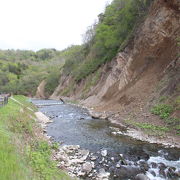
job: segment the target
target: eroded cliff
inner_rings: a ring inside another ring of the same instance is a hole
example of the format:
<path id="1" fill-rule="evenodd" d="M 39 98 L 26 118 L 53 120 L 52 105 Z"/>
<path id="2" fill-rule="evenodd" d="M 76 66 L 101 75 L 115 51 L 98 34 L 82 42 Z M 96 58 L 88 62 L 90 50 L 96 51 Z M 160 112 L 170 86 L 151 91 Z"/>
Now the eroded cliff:
<path id="1" fill-rule="evenodd" d="M 100 68 L 101 75 L 97 84 L 89 89 L 85 98 L 81 96 L 84 91 L 84 87 L 87 83 L 88 78 L 73 86 L 73 90 L 70 94 L 70 99 L 81 100 L 81 104 L 93 108 L 93 110 L 99 113 L 104 113 L 106 118 L 107 117 L 115 122 L 120 122 L 133 126 L 138 123 L 150 123 L 154 126 L 168 126 L 164 119 L 154 115 L 150 112 L 153 107 L 158 104 L 170 104 L 174 109 L 171 118 L 178 119 L 180 118 L 179 103 L 180 85 L 179 87 L 180 77 L 180 61 L 178 53 L 179 51 L 179 44 L 180 30 L 179 26 L 180 14 L 180 0 L 155 0 L 150 7 L 149 12 L 144 20 L 136 30 L 133 38 L 122 52 L 119 52 L 117 56 L 112 61 L 107 63 Z M 58 98 L 65 87 L 66 88 L 72 81 L 72 77 L 62 76 L 59 85 L 51 97 L 52 98 Z M 176 133 L 179 133 L 178 124 L 176 124 L 178 128 L 171 130 Z"/>

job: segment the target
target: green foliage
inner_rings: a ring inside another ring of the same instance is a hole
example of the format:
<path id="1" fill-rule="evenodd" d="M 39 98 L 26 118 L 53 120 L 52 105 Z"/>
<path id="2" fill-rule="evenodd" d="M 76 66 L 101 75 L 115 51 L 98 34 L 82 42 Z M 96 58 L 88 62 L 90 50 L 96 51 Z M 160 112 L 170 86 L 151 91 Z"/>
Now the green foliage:
<path id="1" fill-rule="evenodd" d="M 57 142 L 53 142 L 51 146 L 52 149 L 57 150 L 59 149 L 59 145 L 61 145 Z"/>
<path id="2" fill-rule="evenodd" d="M 52 72 L 50 72 L 46 79 L 45 92 L 47 96 L 47 97 L 51 95 L 54 91 L 57 86 L 58 86 L 59 82 L 60 74 L 60 70 L 55 68 L 54 68 Z"/>
<path id="3" fill-rule="evenodd" d="M 174 105 L 176 110 L 180 110 L 180 96 L 177 96 L 176 101 L 175 99 Z"/>
<path id="4" fill-rule="evenodd" d="M 0 92 L 11 92 L 14 94 L 21 94 L 25 95 L 34 96 L 36 91 L 37 87 L 43 79 L 48 79 L 47 88 L 48 93 L 51 93 L 55 88 L 50 81 L 56 82 L 55 86 L 56 84 L 57 86 L 57 78 L 59 78 L 60 71 L 60 67 L 64 64 L 63 54 L 64 52 L 53 50 L 55 49 L 44 49 L 36 52 L 30 51 L 24 51 L 16 50 L 18 51 L 10 50 L 4 51 L 0 50 Z M 53 74 L 53 70 L 55 71 Z"/>
<path id="5" fill-rule="evenodd" d="M 179 109 L 179 108 L 178 104 L 179 106 L 178 99 L 179 101 L 179 96 L 178 96 L 175 101 L 172 107 L 172 105 L 163 104 L 159 104 L 153 107 L 151 110 L 152 113 L 159 116 L 159 117 L 163 119 L 166 124 L 169 128 L 169 129 L 173 130 L 176 134 L 180 134 L 179 129 L 180 122 L 180 118 L 175 115 L 171 115 L 172 113 L 173 112 L 174 112 Z"/>
<path id="6" fill-rule="evenodd" d="M 165 121 L 170 128 L 176 132 L 176 134 L 180 135 L 180 118 L 175 117 L 171 117 L 166 119 L 165 120 Z"/>
<path id="7" fill-rule="evenodd" d="M 16 140 L 14 134 L 10 131 L 8 129 L 8 124 L 10 120 L 12 122 L 9 111 L 10 112 L 16 116 L 14 117 L 18 116 L 19 111 L 19 107 L 14 103 L 15 102 L 9 101 L 8 105 L 0 109 L 0 168 L 1 166 L 0 171 L 1 179 L 6 180 L 12 180 L 16 179 L 23 180 L 28 180 L 30 175 L 29 167 L 26 167 L 25 164 L 25 160 L 24 160 L 19 152 L 17 152 L 17 147 L 14 146 L 14 144 Z M 14 135 L 14 140 L 13 138 Z"/>
<path id="8" fill-rule="evenodd" d="M 125 120 L 125 124 L 126 123 L 130 125 L 132 125 L 136 127 L 140 128 L 145 131 L 145 133 L 152 135 L 159 136 L 164 136 L 164 134 L 170 131 L 170 128 L 167 126 L 168 127 L 164 126 L 160 126 L 149 123 L 142 123 L 133 121 L 128 119 L 129 120 Z"/>
<path id="9" fill-rule="evenodd" d="M 135 123 L 136 125 L 137 126 L 143 129 L 149 129 L 155 131 L 169 131 L 169 128 L 160 126 L 156 126 L 148 123 Z"/>
<path id="10" fill-rule="evenodd" d="M 70 83 L 70 85 L 68 87 L 64 88 L 64 89 L 60 94 L 63 96 L 68 96 L 70 92 L 73 92 L 74 90 L 74 83 Z"/>
<path id="11" fill-rule="evenodd" d="M 164 119 L 168 118 L 173 111 L 173 107 L 171 105 L 163 104 L 159 104 L 155 106 L 151 109 L 151 112 L 156 115 L 159 115 L 160 117 L 160 118 Z"/>
<path id="12" fill-rule="evenodd" d="M 85 56 L 84 47 L 82 46 L 78 46 L 78 45 L 76 46 L 71 46 L 63 51 L 62 53 L 63 53 L 65 59 L 65 63 L 63 67 L 63 74 L 67 75 L 72 74 L 76 74 L 76 72 L 75 72 L 78 67 L 80 63 L 82 63 L 83 60 L 84 62 Z"/>
<path id="13" fill-rule="evenodd" d="M 111 60 L 117 53 L 119 49 L 123 49 L 126 45 L 129 39 L 131 38 L 137 23 L 144 17 L 146 13 L 151 1 L 137 0 L 114 0 L 111 5 L 107 6 L 107 7 L 104 13 L 99 15 L 99 22 L 89 27 L 88 27 L 87 31 L 84 36 L 84 43 L 77 53 L 78 57 L 74 56 L 69 59 L 65 64 L 64 71 L 74 77 L 75 81 L 78 82 L 85 78 L 96 71 L 100 66 L 106 62 Z"/>
<path id="14" fill-rule="evenodd" d="M 95 72 L 100 66 L 102 64 L 103 58 L 102 61 L 100 61 L 92 59 L 93 60 L 89 60 L 85 62 L 81 65 L 79 65 L 79 67 L 75 75 L 75 79 L 77 82 L 85 78 L 89 75 Z"/>
<path id="15" fill-rule="evenodd" d="M 19 101 L 22 105 L 19 104 L 10 99 L 8 104 L 0 109 L 0 170 L 1 180 L 16 180 L 14 179 L 23 180 L 57 180 L 62 179 L 66 180 L 70 179 L 65 173 L 56 168 L 55 162 L 51 160 L 51 148 L 56 149 L 58 145 L 48 145 L 48 143 L 37 138 L 35 135 L 36 124 L 34 120 L 34 113 L 28 108 L 35 109 L 31 103 L 23 96 L 15 96 L 14 98 Z"/>
<path id="16" fill-rule="evenodd" d="M 101 72 L 99 69 L 98 71 L 97 71 L 93 74 L 87 78 L 86 83 L 83 90 L 82 98 L 86 98 L 86 96 L 89 91 L 91 87 L 95 86 L 100 78 Z"/>
<path id="17" fill-rule="evenodd" d="M 56 164 L 55 162 L 51 160 L 51 146 L 45 141 L 40 141 L 35 144 L 34 144 L 27 150 L 28 158 L 30 159 L 30 163 L 33 168 L 39 175 L 40 179 L 46 180 L 57 179 L 66 178 L 66 180 L 69 179 L 65 173 L 63 173 L 57 169 Z"/>
<path id="18" fill-rule="evenodd" d="M 35 55 L 36 58 L 40 60 L 47 60 L 52 59 L 55 55 L 56 57 L 56 50 L 54 49 L 43 49 L 38 51 L 37 51 Z"/>
<path id="19" fill-rule="evenodd" d="M 49 96 L 55 89 L 58 84 L 60 74 L 71 77 L 77 83 L 94 73 L 105 63 L 112 60 L 119 50 L 123 50 L 126 46 L 129 40 L 132 38 L 137 25 L 146 15 L 148 8 L 152 1 L 153 0 L 114 0 L 111 4 L 107 6 L 105 12 L 99 15 L 99 21 L 88 28 L 84 36 L 84 45 L 74 45 L 69 47 L 64 50 L 58 51 L 54 49 L 43 49 L 36 52 L 32 51 L 14 50 L 0 50 L 0 92 L 11 92 L 15 94 L 22 94 L 31 96 L 35 96 L 36 89 L 42 80 L 48 80 L 45 89 L 47 91 L 46 95 Z M 64 90 L 64 94 L 68 94 L 70 86 Z"/>
<path id="20" fill-rule="evenodd" d="M 175 126 L 179 124 L 180 124 L 180 118 L 172 117 L 171 118 L 167 118 L 165 121 L 168 125 Z"/>
<path id="21" fill-rule="evenodd" d="M 162 96 L 159 98 L 159 102 L 161 102 L 165 101 L 168 97 L 166 96 Z"/>

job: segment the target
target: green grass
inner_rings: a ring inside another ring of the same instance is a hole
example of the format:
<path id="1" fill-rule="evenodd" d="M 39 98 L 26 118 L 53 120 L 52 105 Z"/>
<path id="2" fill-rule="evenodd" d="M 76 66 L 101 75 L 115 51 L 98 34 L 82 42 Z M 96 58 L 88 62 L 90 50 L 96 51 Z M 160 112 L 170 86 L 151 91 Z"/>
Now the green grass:
<path id="1" fill-rule="evenodd" d="M 14 98 L 19 101 L 23 104 L 23 106 L 18 104 L 10 99 L 8 104 L 0 109 L 0 179 L 3 180 L 53 180 L 70 179 L 65 173 L 56 168 L 56 163 L 51 160 L 51 149 L 57 149 L 57 145 L 48 145 L 48 143 L 43 141 L 35 135 L 35 131 L 38 127 L 34 119 L 34 113 L 26 107 L 28 106 L 36 110 L 31 103 L 23 96 L 15 96 Z"/>
<path id="2" fill-rule="evenodd" d="M 30 160 L 30 164 L 39 177 L 44 180 L 56 180 L 63 179 L 65 180 L 70 179 L 66 174 L 56 168 L 56 162 L 51 160 L 51 150 L 53 149 L 57 149 L 57 145 L 50 145 L 45 141 L 39 141 L 30 146 L 27 151 L 28 159 Z"/>
<path id="3" fill-rule="evenodd" d="M 165 121 L 169 128 L 170 128 L 175 131 L 177 135 L 180 135 L 180 118 L 175 117 L 172 117 L 165 119 Z"/>
<path id="4" fill-rule="evenodd" d="M 180 96 L 177 96 L 175 102 L 174 101 L 175 108 L 176 110 L 180 110 Z"/>
<path id="5" fill-rule="evenodd" d="M 154 125 L 150 123 L 141 123 L 133 121 L 128 119 L 129 120 L 125 120 L 125 123 L 129 125 L 133 125 L 135 127 L 140 128 L 146 133 L 150 135 L 160 136 L 164 136 L 164 134 L 170 130 L 168 127 Z"/>
<path id="6" fill-rule="evenodd" d="M 20 108 L 17 104 L 10 100 L 7 106 L 4 106 L 4 107 L 0 109 L 0 168 L 1 166 L 0 171 L 1 179 L 4 180 L 12 180 L 16 179 L 20 180 L 27 179 L 30 174 L 30 172 L 27 167 L 25 168 L 24 169 L 25 163 L 25 162 L 16 146 L 14 144 L 13 140 L 17 142 L 17 140 L 14 135 L 17 134 L 10 130 L 12 126 L 11 122 L 19 116 Z M 20 133 L 18 128 L 18 133 Z"/>
<path id="7" fill-rule="evenodd" d="M 180 100 L 179 95 L 173 103 L 173 106 L 168 104 L 159 104 L 155 106 L 151 109 L 151 113 L 157 115 L 162 119 L 163 119 L 166 124 L 170 130 L 175 132 L 178 136 L 180 134 L 180 130 L 179 128 L 180 122 L 180 118 L 174 116 L 173 113 L 174 112 L 177 110 L 179 110 L 179 101 L 180 103 L 179 98 Z M 172 117 L 173 116 L 175 117 Z"/>
<path id="8" fill-rule="evenodd" d="M 151 113 L 156 114 L 154 115 L 159 115 L 160 117 L 160 118 L 164 119 L 168 118 L 173 111 L 173 107 L 171 105 L 163 104 L 159 104 L 155 106 L 151 109 Z"/>
<path id="9" fill-rule="evenodd" d="M 169 128 L 160 126 L 154 125 L 147 123 L 135 123 L 136 125 L 137 126 L 141 128 L 142 129 L 149 129 L 153 131 L 162 131 L 166 132 L 169 131 Z"/>

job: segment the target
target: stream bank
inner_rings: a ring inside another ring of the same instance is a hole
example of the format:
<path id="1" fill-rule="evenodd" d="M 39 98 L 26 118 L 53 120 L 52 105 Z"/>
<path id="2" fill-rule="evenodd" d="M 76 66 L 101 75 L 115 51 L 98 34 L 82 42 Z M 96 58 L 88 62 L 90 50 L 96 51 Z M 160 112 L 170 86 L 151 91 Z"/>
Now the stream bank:
<path id="1" fill-rule="evenodd" d="M 46 106 L 41 106 L 40 111 L 50 118 L 53 122 L 49 124 L 46 128 L 47 133 L 54 141 L 62 143 L 58 152 L 55 153 L 54 158 L 59 161 L 58 166 L 62 169 L 67 170 L 71 176 L 77 176 L 83 179 L 133 179 L 137 176 L 149 178 L 162 179 L 167 179 L 169 178 L 178 179 L 180 166 L 179 168 L 180 160 L 179 162 L 180 153 L 179 149 L 173 148 L 167 148 L 157 145 L 135 140 L 121 134 L 114 136 L 113 132 L 115 127 L 109 122 L 106 120 L 93 118 L 89 115 L 87 110 L 76 106 L 65 104 L 60 105 Z M 42 100 L 33 100 L 34 104 L 42 103 Z M 53 103 L 56 101 L 47 100 L 45 102 Z"/>
<path id="2" fill-rule="evenodd" d="M 154 136 L 146 134 L 146 133 L 139 128 L 138 129 L 132 128 L 128 126 L 126 125 L 128 124 L 123 124 L 121 123 L 117 120 L 116 115 L 113 114 L 115 117 L 112 117 L 112 115 L 105 112 L 103 113 L 98 112 L 98 113 L 91 108 L 86 107 L 82 107 L 88 109 L 89 113 L 93 118 L 97 118 L 104 119 L 108 120 L 108 121 L 118 127 L 116 128 L 114 128 L 114 135 L 122 134 L 123 135 L 128 136 L 137 140 L 145 141 L 145 142 L 158 144 L 162 145 L 166 147 L 172 147 L 180 148 L 180 143 L 179 139 L 171 135 L 165 136 L 167 137 L 162 137 L 155 135 Z M 126 131 L 121 131 L 122 129 L 126 129 Z"/>

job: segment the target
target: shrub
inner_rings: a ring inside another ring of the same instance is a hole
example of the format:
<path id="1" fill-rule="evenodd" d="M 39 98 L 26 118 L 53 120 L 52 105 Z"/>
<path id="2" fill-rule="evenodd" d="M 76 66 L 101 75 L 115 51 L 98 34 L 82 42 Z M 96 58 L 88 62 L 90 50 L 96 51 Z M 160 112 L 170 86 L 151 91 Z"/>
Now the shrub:
<path id="1" fill-rule="evenodd" d="M 60 74 L 60 70 L 57 69 L 57 70 L 52 71 L 48 76 L 46 79 L 45 92 L 47 96 L 51 95 L 54 91 L 57 86 L 58 86 L 59 82 Z"/>
<path id="2" fill-rule="evenodd" d="M 160 118 L 164 119 L 168 118 L 173 111 L 173 107 L 171 105 L 163 104 L 159 104 L 155 106 L 151 109 L 151 112 L 156 115 L 159 115 L 160 117 Z"/>

